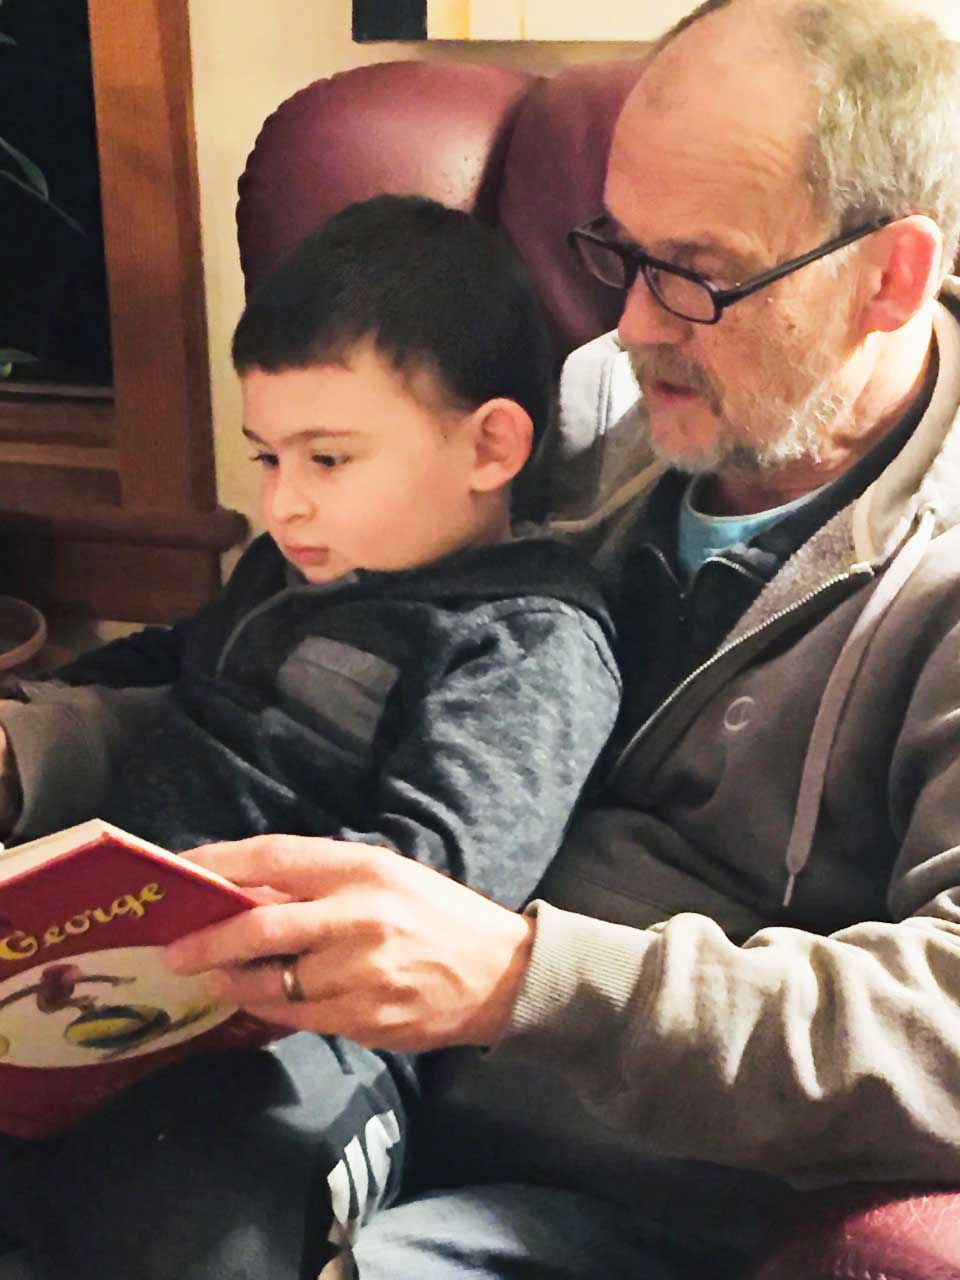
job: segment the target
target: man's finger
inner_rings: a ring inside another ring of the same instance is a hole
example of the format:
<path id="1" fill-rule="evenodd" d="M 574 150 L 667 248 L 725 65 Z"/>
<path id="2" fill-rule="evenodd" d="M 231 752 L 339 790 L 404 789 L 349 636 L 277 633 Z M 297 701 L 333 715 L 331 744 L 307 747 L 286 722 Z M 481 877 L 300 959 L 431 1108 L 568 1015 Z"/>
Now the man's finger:
<path id="1" fill-rule="evenodd" d="M 389 851 L 326 838 L 282 835 L 254 836 L 240 841 L 209 844 L 184 852 L 183 857 L 224 877 L 239 886 L 268 886 L 297 898 L 320 897 L 345 878 L 363 870 L 366 865 L 375 866 Z"/>
<path id="2" fill-rule="evenodd" d="M 227 1003 L 239 1005 L 247 1008 L 270 1004 L 290 1004 L 284 993 L 282 964 L 283 958 L 271 956 L 262 960 L 244 965 L 215 969 L 205 975 L 205 983 L 210 994 Z"/>
<path id="3" fill-rule="evenodd" d="M 299 902 L 272 904 L 253 908 L 226 921 L 192 933 L 168 945 L 164 957 L 166 963 L 175 973 L 192 974 L 239 964 L 269 956 L 296 954 L 309 948 L 315 952 L 323 947 L 325 934 L 335 931 L 336 920 L 325 902 Z"/>
<path id="4" fill-rule="evenodd" d="M 262 961 L 214 969 L 205 975 L 210 993 L 227 1002 L 247 1006 L 280 1000 L 290 1003 L 285 993 L 282 972 L 283 957 L 271 956 Z M 358 988 L 355 967 L 349 954 L 343 965 L 333 964 L 329 955 L 319 955 L 314 951 L 301 954 L 288 953 L 296 967 L 297 977 L 305 1002 L 320 1003 L 346 995 Z"/>
<path id="5" fill-rule="evenodd" d="M 367 1047 L 406 1052 L 414 1052 L 436 1047 L 432 1039 L 419 1033 L 416 1027 L 403 1022 L 392 1025 L 390 1019 L 385 1020 L 379 1009 L 359 1007 L 355 996 L 347 994 L 334 996 L 326 1000 L 297 1003 L 281 1000 L 245 1003 L 243 1007 L 263 1021 L 288 1028 L 344 1037 Z"/>

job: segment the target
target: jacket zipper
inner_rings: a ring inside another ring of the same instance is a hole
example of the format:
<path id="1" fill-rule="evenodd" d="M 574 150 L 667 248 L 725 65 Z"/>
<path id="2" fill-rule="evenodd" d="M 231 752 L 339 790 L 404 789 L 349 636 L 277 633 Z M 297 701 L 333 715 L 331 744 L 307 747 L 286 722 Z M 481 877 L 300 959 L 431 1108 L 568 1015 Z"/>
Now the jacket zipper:
<path id="1" fill-rule="evenodd" d="M 641 743 L 648 740 L 655 728 L 693 685 L 721 663 L 729 661 L 731 654 L 739 654 L 743 647 L 774 628 L 786 618 L 790 618 L 824 597 L 856 581 L 867 582 L 875 576 L 872 566 L 861 564 L 833 576 L 805 595 L 772 615 L 719 650 L 682 680 L 675 690 L 654 710 L 621 750 L 612 768 L 608 782 L 613 783 L 629 755 L 633 754 Z"/>
<path id="2" fill-rule="evenodd" d="M 235 625 L 223 644 L 215 666 L 214 676 L 222 677 L 227 660 L 243 630 L 258 617 L 290 598 L 313 591 L 317 593 L 317 587 L 311 585 L 305 586 L 296 585 L 283 588 L 249 610 Z"/>

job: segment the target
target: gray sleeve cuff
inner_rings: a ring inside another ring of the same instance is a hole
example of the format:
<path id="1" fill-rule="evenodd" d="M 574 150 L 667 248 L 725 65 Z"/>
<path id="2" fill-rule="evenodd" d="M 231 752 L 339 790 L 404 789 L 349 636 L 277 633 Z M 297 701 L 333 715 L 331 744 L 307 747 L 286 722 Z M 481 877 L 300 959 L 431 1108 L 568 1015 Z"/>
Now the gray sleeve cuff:
<path id="1" fill-rule="evenodd" d="M 21 841 L 97 815 L 110 775 L 109 745 L 112 717 L 94 691 L 51 685 L 39 692 L 40 685 L 29 688 L 30 696 L 39 699 L 25 704 L 8 705 L 1 718 L 18 770 L 23 796 L 22 810 L 10 838 Z"/>
<path id="2" fill-rule="evenodd" d="M 507 1028 L 493 1052 L 551 1062 L 574 1075 L 590 1074 L 596 1061 L 598 1039 L 630 1040 L 634 1018 L 642 1019 L 659 983 L 657 933 L 605 922 L 559 909 L 543 901 L 535 901 L 525 911 L 537 921 L 530 963 Z"/>

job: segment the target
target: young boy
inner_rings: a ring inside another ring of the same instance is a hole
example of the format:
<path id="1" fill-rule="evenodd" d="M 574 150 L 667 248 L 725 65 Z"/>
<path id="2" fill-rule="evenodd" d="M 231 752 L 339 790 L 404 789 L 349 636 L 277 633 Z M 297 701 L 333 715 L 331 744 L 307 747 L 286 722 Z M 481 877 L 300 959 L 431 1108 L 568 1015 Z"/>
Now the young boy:
<path id="1" fill-rule="evenodd" d="M 250 546 L 218 600 L 170 629 L 151 628 L 83 657 L 50 681 L 24 682 L 0 714 L 23 796 L 13 838 L 24 839 L 97 814 L 172 849 L 270 831 L 360 838 L 417 858 L 512 906 L 528 897 L 559 843 L 568 816 L 615 721 L 619 693 L 607 615 L 593 577 L 570 552 L 547 540 L 510 541 L 509 489 L 544 427 L 550 403 L 550 347 L 535 296 L 513 256 L 495 234 L 465 214 L 416 197 L 381 197 L 349 207 L 299 246 L 254 292 L 236 329 L 232 356 L 242 384 L 245 434 L 262 475 L 263 535 Z"/>
<path id="2" fill-rule="evenodd" d="M 244 433 L 262 476 L 264 534 L 247 549 L 220 598 L 170 629 L 152 628 L 93 652 L 46 681 L 25 682 L 0 712 L 19 840 L 98 814 L 172 849 L 271 831 L 361 838 L 422 860 L 509 905 L 530 897 L 618 714 L 619 687 L 606 611 L 591 572 L 559 544 L 509 538 L 509 489 L 547 421 L 551 378 L 549 344 L 535 298 L 516 261 L 494 234 L 466 215 L 418 198 L 382 197 L 348 208 L 298 247 L 253 293 L 234 336 L 233 357 L 243 387 Z M 142 1082 L 53 1144 L 0 1145 L 0 1187 L 10 1182 L 0 1222 L 53 1272 L 67 1267 L 77 1280 L 269 1275 L 275 1280 L 315 1277 L 351 1223 L 392 1189 L 403 1151 L 404 1071 L 353 1045 L 295 1035 L 270 1051 L 192 1059 Z M 95 1162 L 95 1197 L 77 1191 Z"/>

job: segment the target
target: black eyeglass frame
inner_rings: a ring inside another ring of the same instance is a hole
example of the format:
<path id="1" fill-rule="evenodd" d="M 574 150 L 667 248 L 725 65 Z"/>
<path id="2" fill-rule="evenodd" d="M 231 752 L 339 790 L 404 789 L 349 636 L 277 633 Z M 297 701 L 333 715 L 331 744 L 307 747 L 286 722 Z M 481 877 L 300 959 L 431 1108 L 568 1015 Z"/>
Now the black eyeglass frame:
<path id="1" fill-rule="evenodd" d="M 713 325 L 719 321 L 727 307 L 802 268 L 898 220 L 895 215 L 885 215 L 832 238 L 819 246 L 773 267 L 741 283 L 726 289 L 717 288 L 701 274 L 654 257 L 635 244 L 624 244 L 601 234 L 599 228 L 610 225 L 612 220 L 606 213 L 568 232 L 566 241 L 578 255 L 588 271 L 610 287 L 621 287 L 627 293 L 632 287 L 641 272 L 647 286 L 660 305 L 668 312 L 692 323 Z M 664 300 L 649 273 L 652 268 L 679 277 L 699 286 L 709 295 L 714 308 L 713 318 L 694 317 L 675 310 Z M 623 286 L 617 286 L 597 273 L 581 246 L 583 242 L 596 245 L 611 252 L 622 261 L 624 272 Z"/>

